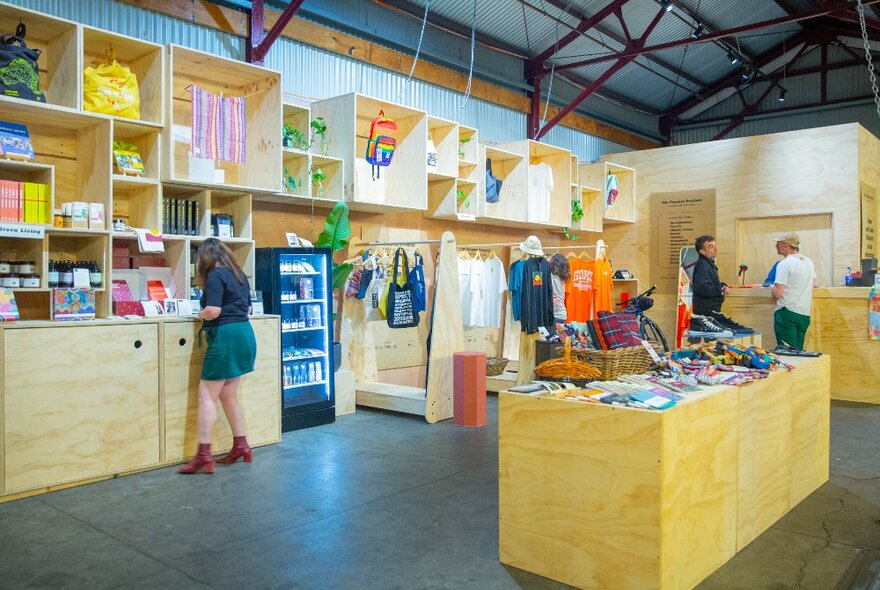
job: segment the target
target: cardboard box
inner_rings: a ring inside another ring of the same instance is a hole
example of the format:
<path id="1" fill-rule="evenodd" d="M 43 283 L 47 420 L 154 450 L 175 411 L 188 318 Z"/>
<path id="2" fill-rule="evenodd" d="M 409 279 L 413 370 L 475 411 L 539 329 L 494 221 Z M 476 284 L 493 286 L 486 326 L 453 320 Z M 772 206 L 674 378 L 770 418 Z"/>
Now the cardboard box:
<path id="1" fill-rule="evenodd" d="M 121 316 L 131 315 L 144 316 L 145 314 L 143 304 L 139 301 L 116 301 L 113 305 L 114 315 Z"/>
<path id="2" fill-rule="evenodd" d="M 131 266 L 132 269 L 138 269 L 145 266 L 152 267 L 166 267 L 166 262 L 164 258 L 145 256 L 135 256 L 130 258 Z"/>
<path id="3" fill-rule="evenodd" d="M 101 203 L 89 203 L 89 229 L 105 229 L 105 218 L 104 205 Z"/>
<path id="4" fill-rule="evenodd" d="M 72 228 L 88 229 L 89 225 L 89 203 L 74 201 L 73 203 L 72 224 Z"/>
<path id="5" fill-rule="evenodd" d="M 96 314 L 95 291 L 91 289 L 79 288 L 81 289 L 53 289 L 51 313 L 52 319 L 56 321 L 78 321 L 94 319 Z"/>
<path id="6" fill-rule="evenodd" d="M 123 269 L 131 269 L 131 259 L 127 255 L 119 257 L 114 256 L 112 260 L 112 267 L 114 270 Z"/>

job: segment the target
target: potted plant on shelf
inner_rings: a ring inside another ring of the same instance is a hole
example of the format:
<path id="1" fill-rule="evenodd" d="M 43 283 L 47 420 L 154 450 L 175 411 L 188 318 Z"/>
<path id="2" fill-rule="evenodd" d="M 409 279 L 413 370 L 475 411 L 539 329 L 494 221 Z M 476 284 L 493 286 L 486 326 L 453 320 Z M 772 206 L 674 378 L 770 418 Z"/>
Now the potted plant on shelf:
<path id="1" fill-rule="evenodd" d="M 330 141 L 328 133 L 328 127 L 323 117 L 317 117 L 309 123 L 313 133 L 313 135 L 319 137 L 319 143 L 321 155 L 327 156 Z"/>
<path id="2" fill-rule="evenodd" d="M 293 177 L 290 172 L 288 167 L 284 167 L 283 174 L 283 184 L 285 191 L 290 193 L 294 193 L 296 188 L 302 187 L 302 179 Z"/>
<path id="3" fill-rule="evenodd" d="M 347 247 L 349 239 L 351 235 L 348 205 L 344 202 L 338 202 L 327 216 L 323 230 L 315 241 L 315 246 L 331 248 L 331 258 L 339 251 Z M 346 262 L 338 264 L 333 260 L 332 269 L 332 289 L 334 294 L 333 301 L 342 301 L 342 290 L 353 269 L 353 264 Z M 335 330 L 333 348 L 334 370 L 338 370 L 341 360 L 341 345 L 338 341 L 338 334 L 341 326 L 337 320 Z M 332 314 L 335 322 L 338 317 L 338 313 Z"/>
<path id="4" fill-rule="evenodd" d="M 327 179 L 326 175 L 321 168 L 317 168 L 312 170 L 311 175 L 312 181 L 316 190 L 314 192 L 314 196 L 317 198 L 324 198 L 324 188 L 323 181 Z"/>
<path id="5" fill-rule="evenodd" d="M 282 146 L 285 148 L 296 148 L 307 151 L 311 145 L 306 141 L 302 131 L 289 123 L 284 123 L 282 130 Z"/>
<path id="6" fill-rule="evenodd" d="M 472 136 L 459 140 L 458 149 L 458 154 L 459 158 L 464 159 L 465 157 L 465 146 L 472 138 Z"/>

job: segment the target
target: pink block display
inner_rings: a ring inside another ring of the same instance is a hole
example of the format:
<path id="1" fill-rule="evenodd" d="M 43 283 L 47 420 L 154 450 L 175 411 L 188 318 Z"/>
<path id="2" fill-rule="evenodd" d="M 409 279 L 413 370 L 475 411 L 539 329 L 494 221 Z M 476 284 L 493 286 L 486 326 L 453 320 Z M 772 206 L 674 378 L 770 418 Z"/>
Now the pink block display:
<path id="1" fill-rule="evenodd" d="M 470 427 L 481 427 L 487 425 L 486 410 L 486 357 L 484 353 L 472 352 L 458 352 L 453 355 L 454 378 L 453 389 L 453 421 L 455 425 Z"/>

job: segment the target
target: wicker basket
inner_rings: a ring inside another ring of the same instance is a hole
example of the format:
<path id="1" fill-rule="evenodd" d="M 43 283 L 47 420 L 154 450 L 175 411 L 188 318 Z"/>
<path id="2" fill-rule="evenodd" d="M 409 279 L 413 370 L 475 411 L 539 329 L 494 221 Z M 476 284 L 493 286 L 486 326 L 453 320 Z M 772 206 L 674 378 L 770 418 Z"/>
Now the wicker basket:
<path id="1" fill-rule="evenodd" d="M 486 357 L 486 375 L 490 377 L 501 375 L 504 371 L 506 366 L 509 362 L 509 359 L 498 357 Z"/>
<path id="2" fill-rule="evenodd" d="M 535 376 L 540 379 L 562 380 L 584 382 L 598 378 L 600 371 L 595 367 L 590 364 L 578 359 L 572 358 L 571 341 L 569 340 L 565 344 L 563 357 L 551 359 L 543 362 L 536 366 L 534 370 Z"/>
<path id="3" fill-rule="evenodd" d="M 645 373 L 654 363 L 648 352 L 642 345 L 612 350 L 572 350 L 572 356 L 589 363 L 601 371 L 598 379 L 603 381 L 612 380 L 623 375 Z M 655 342 L 650 342 L 655 351 L 661 350 L 659 343 Z"/>

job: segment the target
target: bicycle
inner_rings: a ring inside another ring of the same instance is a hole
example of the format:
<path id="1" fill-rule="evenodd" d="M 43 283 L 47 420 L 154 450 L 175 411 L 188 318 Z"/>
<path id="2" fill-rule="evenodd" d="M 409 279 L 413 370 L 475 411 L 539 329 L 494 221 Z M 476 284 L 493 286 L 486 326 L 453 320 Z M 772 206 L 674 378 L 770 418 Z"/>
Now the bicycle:
<path id="1" fill-rule="evenodd" d="M 658 324 L 644 314 L 645 312 L 653 306 L 653 300 L 651 296 L 658 287 L 653 284 L 649 289 L 633 298 L 616 304 L 623 307 L 619 313 L 630 313 L 635 315 L 639 321 L 640 333 L 643 339 L 650 341 L 655 341 L 660 343 L 663 352 L 669 352 L 670 350 L 666 338 Z"/>

